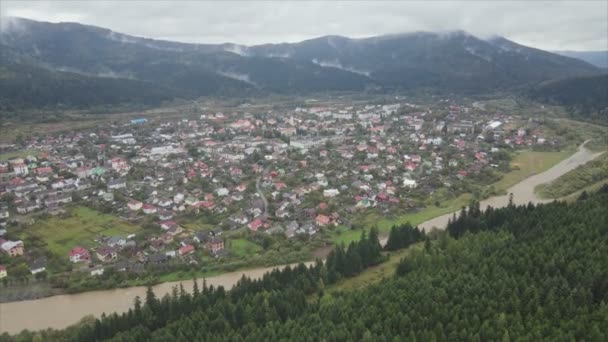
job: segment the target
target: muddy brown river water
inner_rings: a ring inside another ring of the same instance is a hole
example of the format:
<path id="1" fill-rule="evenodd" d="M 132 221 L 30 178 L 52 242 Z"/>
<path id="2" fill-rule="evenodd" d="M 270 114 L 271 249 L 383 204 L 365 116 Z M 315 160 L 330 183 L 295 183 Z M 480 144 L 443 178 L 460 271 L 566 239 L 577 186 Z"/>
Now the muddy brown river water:
<path id="1" fill-rule="evenodd" d="M 0 304 L 0 332 L 16 333 L 24 329 L 35 330 L 47 328 L 64 328 L 79 321 L 83 317 L 87 315 L 99 316 L 103 313 L 124 312 L 132 307 L 135 296 L 145 297 L 145 287 L 131 287 L 111 290 L 96 291 L 67 295 L 59 295 L 41 299 L 6 303 Z M 593 153 L 581 146 L 575 153 L 546 171 L 528 178 L 508 189 L 507 193 L 513 193 L 513 201 L 517 204 L 547 202 L 537 197 L 534 193 L 534 189 L 537 185 L 549 182 L 557 178 L 563 174 L 599 156 L 602 153 Z M 258 278 L 275 267 L 252 269 L 218 275 L 206 279 L 207 285 L 222 286 L 229 289 L 244 275 L 254 278 Z M 444 228 L 452 214 L 446 214 L 422 223 L 419 227 L 426 229 L 436 227 L 440 229 Z M 496 208 L 506 206 L 509 200 L 509 195 L 491 197 L 481 202 L 481 209 L 490 205 Z M 157 285 L 153 288 L 158 297 L 171 291 L 172 287 L 181 282 L 169 282 Z M 191 291 L 192 281 L 183 281 L 184 287 Z"/>

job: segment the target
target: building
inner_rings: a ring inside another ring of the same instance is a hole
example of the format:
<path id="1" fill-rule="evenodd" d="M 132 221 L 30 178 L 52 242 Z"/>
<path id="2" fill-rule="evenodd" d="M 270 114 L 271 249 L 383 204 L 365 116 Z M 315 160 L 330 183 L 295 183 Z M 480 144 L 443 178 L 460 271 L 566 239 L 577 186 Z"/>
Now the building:
<path id="1" fill-rule="evenodd" d="M 24 252 L 24 245 L 22 241 L 20 240 L 16 240 L 18 241 L 5 241 L 0 245 L 1 249 L 11 257 L 22 256 Z"/>
<path id="2" fill-rule="evenodd" d="M 148 120 L 145 118 L 135 118 L 137 119 L 133 119 L 129 122 L 131 122 L 131 124 L 143 124 L 147 122 Z"/>
<path id="3" fill-rule="evenodd" d="M 180 256 L 186 255 L 191 253 L 194 252 L 195 249 L 193 245 L 188 244 L 188 245 L 183 246 L 179 248 L 178 252 Z"/>
<path id="4" fill-rule="evenodd" d="M 121 158 L 116 157 L 111 159 L 111 168 L 119 172 L 123 170 L 128 170 L 129 168 L 127 161 Z"/>
<path id="5" fill-rule="evenodd" d="M 316 222 L 318 226 L 322 227 L 327 225 L 330 224 L 331 220 L 329 216 L 324 215 L 320 214 L 315 218 L 315 222 Z"/>
<path id="6" fill-rule="evenodd" d="M 224 249 L 224 240 L 216 237 L 214 237 L 207 243 L 207 247 L 212 254 L 216 254 L 220 251 Z"/>
<path id="7" fill-rule="evenodd" d="M 0 265 L 0 279 L 6 277 L 8 275 L 6 267 L 4 265 Z"/>
<path id="8" fill-rule="evenodd" d="M 113 260 L 117 258 L 117 253 L 115 249 L 111 247 L 107 246 L 102 246 L 97 249 L 96 254 L 98 259 L 103 262 L 108 262 Z"/>
<path id="9" fill-rule="evenodd" d="M 82 247 L 75 247 L 70 251 L 69 256 L 69 260 L 74 263 L 83 262 L 89 262 L 90 260 L 90 254 L 88 250 Z"/>
<path id="10" fill-rule="evenodd" d="M 29 173 L 28 166 L 25 164 L 22 163 L 20 164 L 13 165 L 13 170 L 16 175 L 26 175 Z"/>
<path id="11" fill-rule="evenodd" d="M 127 205 L 129 209 L 133 211 L 137 211 L 143 208 L 143 203 L 139 201 L 135 200 L 130 200 Z"/>
<path id="12" fill-rule="evenodd" d="M 123 246 L 126 244 L 126 240 L 124 237 L 120 236 L 113 236 L 108 239 L 107 244 L 108 246 L 113 247 L 120 246 L 118 247 Z"/>
<path id="13" fill-rule="evenodd" d="M 456 122 L 449 124 L 447 129 L 449 134 L 450 133 L 468 133 L 466 134 L 474 133 L 475 127 L 472 121 L 466 121 L 462 120 L 464 121 Z"/>
<path id="14" fill-rule="evenodd" d="M 29 265 L 29 269 L 31 273 L 33 275 L 46 271 L 46 259 L 42 258 L 38 258 L 31 263 Z"/>
<path id="15" fill-rule="evenodd" d="M 123 179 L 114 179 L 116 180 L 112 180 L 107 183 L 107 189 L 109 190 L 113 190 L 117 189 L 126 188 L 126 181 Z"/>

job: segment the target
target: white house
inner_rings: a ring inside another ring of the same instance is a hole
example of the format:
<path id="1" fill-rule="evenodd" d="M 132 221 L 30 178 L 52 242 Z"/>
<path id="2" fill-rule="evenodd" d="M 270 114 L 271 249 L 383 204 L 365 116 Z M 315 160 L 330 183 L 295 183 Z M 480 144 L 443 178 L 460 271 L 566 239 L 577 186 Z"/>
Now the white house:
<path id="1" fill-rule="evenodd" d="M 338 195 L 340 193 L 338 189 L 328 189 L 323 191 L 323 195 L 326 197 L 334 197 Z"/>
<path id="2" fill-rule="evenodd" d="M 416 181 L 411 179 L 407 177 L 404 177 L 403 182 L 403 186 L 409 188 L 413 188 L 417 187 L 417 183 Z"/>

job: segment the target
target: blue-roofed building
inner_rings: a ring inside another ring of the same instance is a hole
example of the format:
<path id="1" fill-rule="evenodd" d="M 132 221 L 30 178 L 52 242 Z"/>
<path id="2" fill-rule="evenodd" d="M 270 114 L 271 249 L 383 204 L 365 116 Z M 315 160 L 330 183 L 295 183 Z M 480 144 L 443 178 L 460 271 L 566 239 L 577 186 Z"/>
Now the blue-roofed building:
<path id="1" fill-rule="evenodd" d="M 148 120 L 145 118 L 136 118 L 138 119 L 133 119 L 131 120 L 131 124 L 142 124 L 147 122 Z"/>

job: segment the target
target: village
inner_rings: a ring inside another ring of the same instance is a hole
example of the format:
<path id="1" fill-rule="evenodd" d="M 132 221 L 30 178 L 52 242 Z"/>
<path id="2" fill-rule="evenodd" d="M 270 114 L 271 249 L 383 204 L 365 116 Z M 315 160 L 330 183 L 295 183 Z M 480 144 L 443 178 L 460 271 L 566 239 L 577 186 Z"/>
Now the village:
<path id="1" fill-rule="evenodd" d="M 349 243 L 339 233 L 361 228 L 361 218 L 371 213 L 391 218 L 441 205 L 463 194 L 475 194 L 478 198 L 495 194 L 492 184 L 510 171 L 509 162 L 514 151 L 535 148 L 560 148 L 560 137 L 549 135 L 539 123 L 502 112 L 489 112 L 473 103 L 454 104 L 452 100 L 420 105 L 397 99 L 389 104 L 309 103 L 279 110 L 250 110 L 246 104 L 229 111 L 206 111 L 178 119 L 155 119 L 139 118 L 72 132 L 28 138 L 19 148 L 27 153 L 0 161 L 0 247 L 0 277 L 16 280 L 33 275 L 39 279 L 55 274 L 100 277 L 109 271 L 137 275 L 153 270 L 159 274 L 239 260 L 242 267 L 255 255 L 275 250 L 270 259 L 298 250 L 289 261 L 310 257 L 314 248 L 334 243 Z"/>

